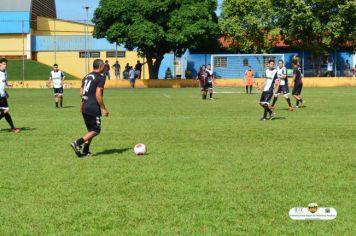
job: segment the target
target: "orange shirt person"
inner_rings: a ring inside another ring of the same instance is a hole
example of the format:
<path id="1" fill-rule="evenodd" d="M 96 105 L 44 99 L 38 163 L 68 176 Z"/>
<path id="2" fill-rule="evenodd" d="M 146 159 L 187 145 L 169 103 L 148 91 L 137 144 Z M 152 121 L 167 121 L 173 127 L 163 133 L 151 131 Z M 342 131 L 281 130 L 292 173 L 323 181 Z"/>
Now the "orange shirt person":
<path id="1" fill-rule="evenodd" d="M 246 90 L 246 94 L 250 93 L 251 94 L 252 92 L 252 88 L 255 81 L 254 80 L 254 73 L 251 67 L 252 66 L 249 66 L 247 71 L 245 73 L 245 80 Z"/>

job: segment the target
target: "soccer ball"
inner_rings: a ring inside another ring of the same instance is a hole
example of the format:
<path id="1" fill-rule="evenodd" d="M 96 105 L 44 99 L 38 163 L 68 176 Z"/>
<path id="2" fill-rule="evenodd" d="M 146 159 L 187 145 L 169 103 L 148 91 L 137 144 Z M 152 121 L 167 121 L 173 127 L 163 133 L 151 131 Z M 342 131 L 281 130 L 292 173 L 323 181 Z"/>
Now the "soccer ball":
<path id="1" fill-rule="evenodd" d="M 135 154 L 140 156 L 145 154 L 147 153 L 147 149 L 145 145 L 146 144 L 138 143 L 140 144 L 136 144 L 134 148 L 134 150 Z"/>

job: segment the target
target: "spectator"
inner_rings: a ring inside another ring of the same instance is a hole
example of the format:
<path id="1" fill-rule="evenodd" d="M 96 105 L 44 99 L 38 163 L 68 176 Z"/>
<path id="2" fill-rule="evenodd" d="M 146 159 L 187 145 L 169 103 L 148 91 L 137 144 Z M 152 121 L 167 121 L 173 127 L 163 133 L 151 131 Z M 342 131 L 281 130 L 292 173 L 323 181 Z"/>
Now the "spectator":
<path id="1" fill-rule="evenodd" d="M 327 66 L 327 76 L 330 77 L 333 75 L 333 61 L 331 58 L 329 61 L 328 59 Z"/>
<path id="2" fill-rule="evenodd" d="M 192 74 L 190 69 L 188 68 L 187 67 L 185 74 L 185 78 L 188 79 L 192 79 Z"/>
<path id="3" fill-rule="evenodd" d="M 350 75 L 351 69 L 350 71 L 351 67 L 348 60 L 346 60 L 344 66 L 344 75 L 346 76 L 350 76 Z"/>
<path id="4" fill-rule="evenodd" d="M 139 79 L 141 79 L 142 67 L 143 65 L 147 63 L 148 62 L 142 63 L 138 60 L 136 66 L 135 64 L 135 69 L 136 77 Z"/>
<path id="5" fill-rule="evenodd" d="M 133 67 L 130 67 L 129 73 L 129 77 L 131 88 L 135 88 L 135 84 L 136 76 L 135 69 L 134 71 Z"/>
<path id="6" fill-rule="evenodd" d="M 356 77 L 356 63 L 353 69 L 353 77 Z"/>
<path id="7" fill-rule="evenodd" d="M 104 78 L 110 80 L 110 66 L 108 62 L 108 60 L 106 60 L 104 66 L 104 70 L 103 72 Z"/>
<path id="8" fill-rule="evenodd" d="M 128 80 L 129 80 L 129 78 L 130 66 L 128 62 L 125 67 L 125 70 L 123 72 L 123 79 Z"/>
<path id="9" fill-rule="evenodd" d="M 249 66 L 247 71 L 245 73 L 245 80 L 246 90 L 246 94 L 250 93 L 251 95 L 252 93 L 252 88 L 255 81 L 254 80 L 254 73 L 251 67 L 252 66 Z"/>
<path id="10" fill-rule="evenodd" d="M 171 69 L 168 67 L 165 73 L 165 79 L 172 79 L 173 78 Z"/>
<path id="11" fill-rule="evenodd" d="M 114 68 L 116 79 L 120 79 L 120 68 L 121 68 L 119 63 L 117 60 L 113 66 L 112 65 L 113 70 Z"/>

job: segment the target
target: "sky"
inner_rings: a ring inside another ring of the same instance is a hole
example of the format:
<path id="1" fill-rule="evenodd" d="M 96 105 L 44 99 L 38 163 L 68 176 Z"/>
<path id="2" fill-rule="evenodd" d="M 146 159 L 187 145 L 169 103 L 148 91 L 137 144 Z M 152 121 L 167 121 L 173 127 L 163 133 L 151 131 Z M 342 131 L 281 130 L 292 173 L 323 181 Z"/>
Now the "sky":
<path id="1" fill-rule="evenodd" d="M 95 9 L 98 5 L 99 4 L 99 0 L 56 0 L 57 16 L 58 18 L 66 20 L 73 20 L 82 21 L 86 19 L 86 13 L 84 9 L 85 5 L 86 6 L 92 7 L 89 9 L 89 19 L 93 18 L 93 14 Z M 223 0 L 218 0 L 219 4 L 220 6 Z M 220 14 L 220 11 L 218 9 L 217 14 Z"/>

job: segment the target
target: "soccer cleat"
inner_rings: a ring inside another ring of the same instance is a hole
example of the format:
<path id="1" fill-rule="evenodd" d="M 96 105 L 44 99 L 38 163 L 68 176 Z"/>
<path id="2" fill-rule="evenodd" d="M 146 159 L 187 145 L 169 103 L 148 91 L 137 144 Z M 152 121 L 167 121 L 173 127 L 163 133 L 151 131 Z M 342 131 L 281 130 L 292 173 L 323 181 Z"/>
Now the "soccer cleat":
<path id="1" fill-rule="evenodd" d="M 73 150 L 77 156 L 78 157 L 82 157 L 82 154 L 80 150 L 80 146 L 75 143 L 77 142 L 73 142 L 72 144 L 71 142 L 71 146 Z"/>
<path id="2" fill-rule="evenodd" d="M 82 152 L 84 153 L 81 153 L 81 157 L 89 157 L 93 154 L 90 152 L 86 153 Z"/>
<path id="3" fill-rule="evenodd" d="M 298 107 L 300 108 L 304 108 L 307 107 L 303 104 L 302 104 Z"/>
<path id="4" fill-rule="evenodd" d="M 294 108 L 293 107 L 289 107 L 288 110 L 289 111 L 294 111 Z"/>
<path id="5" fill-rule="evenodd" d="M 261 118 L 260 121 L 266 121 L 268 119 L 264 118 Z"/>
<path id="6" fill-rule="evenodd" d="M 10 132 L 16 133 L 20 133 L 20 129 L 18 128 L 14 128 L 10 130 L 12 131 Z"/>
<path id="7" fill-rule="evenodd" d="M 275 118 L 275 114 L 273 113 L 271 113 L 270 116 L 269 120 L 273 120 Z"/>

